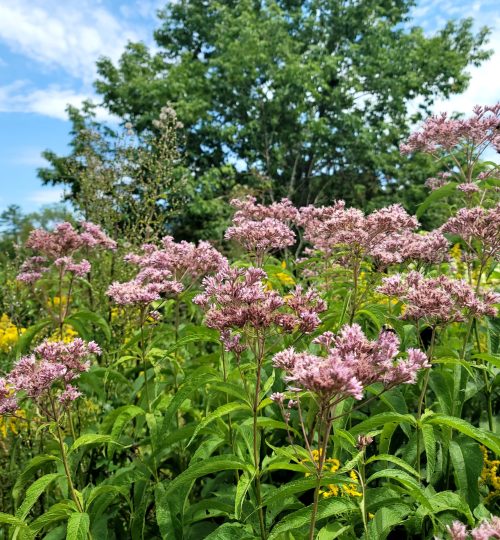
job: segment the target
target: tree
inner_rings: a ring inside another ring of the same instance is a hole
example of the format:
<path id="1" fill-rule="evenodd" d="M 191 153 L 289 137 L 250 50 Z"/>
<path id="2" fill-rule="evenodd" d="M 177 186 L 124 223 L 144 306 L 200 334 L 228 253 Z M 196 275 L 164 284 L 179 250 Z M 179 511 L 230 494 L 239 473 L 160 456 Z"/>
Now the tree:
<path id="1" fill-rule="evenodd" d="M 198 201 L 224 195 L 234 182 L 223 183 L 205 196 L 203 189 L 212 187 L 208 179 L 226 174 L 229 166 L 236 183 L 264 193 L 271 199 L 288 196 L 298 204 L 321 204 L 340 197 L 362 207 L 374 201 L 386 202 L 387 190 L 400 194 L 401 187 L 413 181 L 415 168 L 403 166 L 398 147 L 410 124 L 420 118 L 437 98 L 464 91 L 469 79 L 466 67 L 478 64 L 490 55 L 483 48 L 488 32 L 485 28 L 474 35 L 471 20 L 447 23 L 443 29 L 429 37 L 419 28 L 409 24 L 413 0 L 247 0 L 227 1 L 195 0 L 169 3 L 160 13 L 161 25 L 155 33 L 158 50 L 154 53 L 141 43 L 129 44 L 116 66 L 107 58 L 99 59 L 96 88 L 108 110 L 134 125 L 139 132 L 149 128 L 164 103 L 171 103 L 185 127 L 186 138 L 182 150 L 192 175 L 198 204 L 187 206 L 186 214 L 203 207 Z M 40 172 L 43 180 L 54 183 L 67 182 L 57 157 L 52 156 L 53 169 Z M 417 114 L 409 112 L 416 102 L 420 104 Z"/>

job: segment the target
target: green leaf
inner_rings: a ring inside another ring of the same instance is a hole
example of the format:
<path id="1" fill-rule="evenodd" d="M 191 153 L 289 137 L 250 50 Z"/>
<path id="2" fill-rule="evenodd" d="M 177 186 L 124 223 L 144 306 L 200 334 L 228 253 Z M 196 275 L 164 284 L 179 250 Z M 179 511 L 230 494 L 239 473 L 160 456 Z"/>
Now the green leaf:
<path id="1" fill-rule="evenodd" d="M 471 424 L 464 420 L 459 418 L 440 414 L 435 414 L 424 419 L 423 422 L 435 425 L 450 427 L 479 442 L 497 454 L 500 454 L 500 440 L 497 435 L 484 429 L 474 427 Z"/>
<path id="2" fill-rule="evenodd" d="M 12 495 L 17 507 L 19 499 L 21 493 L 30 479 L 43 467 L 48 463 L 61 462 L 59 458 L 55 456 L 43 454 L 40 454 L 31 459 L 18 477 L 12 490 Z"/>
<path id="3" fill-rule="evenodd" d="M 238 411 L 245 410 L 251 412 L 251 407 L 247 403 L 235 402 L 230 402 L 219 407 L 202 420 L 198 425 L 195 430 L 188 444 L 188 446 L 191 444 L 201 430 L 208 426 L 210 423 L 228 414 Z"/>
<path id="4" fill-rule="evenodd" d="M 45 527 L 53 525 L 55 523 L 63 520 L 66 521 L 71 514 L 78 511 L 74 502 L 70 500 L 63 500 L 53 505 L 34 521 L 30 524 L 30 529 L 36 533 L 38 533 Z"/>
<path id="5" fill-rule="evenodd" d="M 408 507 L 404 505 L 390 505 L 392 506 L 380 508 L 376 513 L 374 517 L 368 522 L 368 531 L 367 540 L 385 540 L 387 536 L 395 526 L 401 523 L 410 511 Z"/>
<path id="6" fill-rule="evenodd" d="M 220 526 L 214 531 L 204 538 L 204 540 L 257 540 L 259 537 L 254 536 L 249 529 L 249 527 L 239 523 L 225 523 Z"/>
<path id="7" fill-rule="evenodd" d="M 308 526 L 311 522 L 312 510 L 312 505 L 291 513 L 284 517 L 272 530 L 267 540 L 278 540 L 282 534 L 291 531 L 297 531 Z M 359 507 L 354 502 L 346 498 L 338 498 L 333 497 L 321 500 L 318 502 L 317 521 L 328 517 L 340 515 L 357 511 Z M 298 536 L 302 538 L 305 536 Z"/>
<path id="8" fill-rule="evenodd" d="M 372 474 L 366 481 L 367 485 L 378 479 L 392 479 L 396 480 L 403 485 L 407 492 L 417 501 L 421 504 L 429 507 L 427 497 L 424 491 L 414 478 L 404 471 L 393 469 L 386 469 Z"/>
<path id="9" fill-rule="evenodd" d="M 426 479 L 429 484 L 435 469 L 436 463 L 436 439 L 434 434 L 434 430 L 433 426 L 426 424 L 421 425 L 421 429 L 424 445 L 426 456 Z"/>
<path id="10" fill-rule="evenodd" d="M 478 484 L 483 465 L 483 457 L 480 449 L 477 443 L 462 436 L 457 440 L 451 440 L 449 444 L 449 452 L 455 475 L 456 484 L 461 494 L 467 501 L 470 508 L 474 508 L 479 504 L 480 498 Z"/>
<path id="11" fill-rule="evenodd" d="M 416 420 L 411 414 L 402 414 L 394 412 L 385 412 L 374 415 L 358 424 L 349 430 L 349 433 L 354 436 L 367 433 L 388 423 L 405 424 L 416 425 Z"/>
<path id="12" fill-rule="evenodd" d="M 52 324 L 52 319 L 44 319 L 38 323 L 26 329 L 26 330 L 20 337 L 16 344 L 15 349 L 15 353 L 16 357 L 17 357 L 26 353 L 36 335 L 46 328 Z"/>
<path id="13" fill-rule="evenodd" d="M 28 515 L 30 511 L 40 496 L 51 483 L 57 479 L 65 476 L 62 474 L 56 473 L 52 473 L 43 476 L 35 481 L 27 490 L 23 503 L 16 512 L 16 517 L 24 520 Z"/>
<path id="14" fill-rule="evenodd" d="M 98 327 L 102 332 L 106 338 L 107 342 L 111 340 L 111 330 L 107 321 L 100 315 L 94 312 L 86 310 L 81 310 L 77 312 L 72 314 L 64 321 L 70 324 L 76 323 L 77 324 L 83 325 L 91 323 Z M 86 329 L 89 336 L 90 334 L 90 329 Z M 74 328 L 78 331 L 78 328 Z"/>
<path id="15" fill-rule="evenodd" d="M 184 401 L 190 397 L 195 392 L 209 383 L 217 380 L 217 376 L 210 371 L 206 370 L 206 368 L 202 368 L 203 374 L 199 374 L 193 375 L 188 379 L 184 383 L 178 390 L 168 406 L 163 416 L 163 420 L 162 427 L 160 431 L 165 437 L 167 436 L 170 428 L 170 424 L 176 413 Z"/>
<path id="16" fill-rule="evenodd" d="M 416 213 L 416 217 L 420 218 L 427 209 L 430 206 L 437 201 L 445 197 L 452 195 L 456 190 L 457 182 L 449 182 L 443 186 L 431 192 L 423 202 L 419 206 Z"/>
<path id="17" fill-rule="evenodd" d="M 75 452 L 78 449 L 84 446 L 98 445 L 107 443 L 110 444 L 120 445 L 120 443 L 114 441 L 110 435 L 93 433 L 89 433 L 80 436 L 74 441 L 69 450 L 68 455 Z"/>
<path id="18" fill-rule="evenodd" d="M 0 512 L 0 524 L 5 524 L 12 525 L 20 527 L 27 527 L 27 524 L 21 519 L 15 516 L 8 514 Z"/>
<path id="19" fill-rule="evenodd" d="M 255 474 L 251 473 L 245 471 L 240 477 L 237 485 L 235 499 L 235 503 L 234 510 L 236 519 L 240 520 L 241 518 L 242 509 L 245 497 L 253 481 Z"/>
<path id="20" fill-rule="evenodd" d="M 219 456 L 211 457 L 199 462 L 190 465 L 188 468 L 166 485 L 165 494 L 172 496 L 176 490 L 203 476 L 214 473 L 227 470 L 239 470 L 248 471 L 249 469 L 247 464 L 239 458 L 233 455 L 227 454 Z"/>
<path id="21" fill-rule="evenodd" d="M 395 456 L 388 454 L 378 454 L 380 455 L 373 456 L 366 460 L 366 464 L 368 464 L 377 461 L 385 461 L 390 462 L 402 468 L 414 476 L 418 479 L 419 477 L 418 472 L 404 460 Z"/>
<path id="22" fill-rule="evenodd" d="M 90 519 L 87 513 L 72 513 L 68 521 L 67 528 L 66 540 L 87 540 L 88 535 L 90 526 Z"/>

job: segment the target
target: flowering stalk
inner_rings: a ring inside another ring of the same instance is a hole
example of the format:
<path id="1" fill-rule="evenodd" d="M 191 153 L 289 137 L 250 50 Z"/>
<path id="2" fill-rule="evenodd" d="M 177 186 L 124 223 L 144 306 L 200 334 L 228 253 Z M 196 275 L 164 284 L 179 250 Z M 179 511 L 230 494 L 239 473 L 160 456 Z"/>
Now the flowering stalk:
<path id="1" fill-rule="evenodd" d="M 293 384 L 290 390 L 297 393 L 297 401 L 292 400 L 292 406 L 297 405 L 304 441 L 312 463 L 316 463 L 312 448 L 313 441 L 317 440 L 319 456 L 316 472 L 317 481 L 315 489 L 309 538 L 313 540 L 319 497 L 319 493 L 332 425 L 335 418 L 335 407 L 348 398 L 362 400 L 365 388 L 373 383 L 381 382 L 387 390 L 399 384 L 414 383 L 418 369 L 430 367 L 425 354 L 415 349 L 408 349 L 408 360 L 394 361 L 399 352 L 399 340 L 393 332 L 382 332 L 376 341 L 369 341 L 358 324 L 350 326 L 345 325 L 337 337 L 331 332 L 326 332 L 312 341 L 322 348 L 323 356 L 318 356 L 306 352 L 298 353 L 292 348 L 282 351 L 274 356 L 274 366 L 285 371 L 285 381 Z M 311 393 L 318 405 L 315 427 L 309 440 L 302 415 L 300 390 L 305 390 Z M 283 409 L 284 394 L 276 393 L 270 397 L 278 403 L 287 423 L 290 414 Z"/>

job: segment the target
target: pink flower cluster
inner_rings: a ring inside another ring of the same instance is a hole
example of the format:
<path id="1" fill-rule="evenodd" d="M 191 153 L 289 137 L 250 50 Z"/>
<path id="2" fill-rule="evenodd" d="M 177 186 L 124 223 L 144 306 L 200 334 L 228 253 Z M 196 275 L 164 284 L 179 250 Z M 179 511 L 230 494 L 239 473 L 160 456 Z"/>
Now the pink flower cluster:
<path id="1" fill-rule="evenodd" d="M 125 260 L 139 267 L 139 271 L 135 278 L 128 282 L 122 283 L 115 282 L 108 289 L 107 293 L 117 304 L 124 305 L 133 304 L 146 305 L 161 298 L 166 295 L 176 295 L 183 291 L 185 287 L 182 280 L 188 287 L 202 276 L 215 271 L 222 265 L 226 263 L 226 259 L 214 248 L 207 242 L 201 242 L 197 245 L 183 241 L 176 243 L 171 236 L 167 236 L 162 239 L 162 249 L 150 244 L 143 245 L 143 254 L 127 254 Z"/>
<path id="2" fill-rule="evenodd" d="M 476 251 L 475 242 L 480 242 L 482 247 L 481 253 L 484 257 L 498 260 L 500 253 L 500 202 L 495 207 L 488 209 L 482 207 L 466 208 L 460 209 L 455 216 L 449 219 L 440 229 L 446 233 L 456 234 L 462 238 L 472 252 Z"/>
<path id="3" fill-rule="evenodd" d="M 226 230 L 225 238 L 234 240 L 245 248 L 248 252 L 254 253 L 259 262 L 265 253 L 275 250 L 283 249 L 294 244 L 295 240 L 295 234 L 290 228 L 288 224 L 296 220 L 298 215 L 298 211 L 287 198 L 278 203 L 273 203 L 269 206 L 257 204 L 255 197 L 248 197 L 246 199 L 230 201 L 237 210 L 233 218 L 233 225 Z"/>
<path id="4" fill-rule="evenodd" d="M 464 524 L 458 521 L 454 521 L 452 525 L 447 527 L 447 530 L 450 536 L 451 540 L 467 540 L 471 538 L 473 540 L 481 540 L 500 539 L 500 517 L 493 516 L 490 520 L 484 520 L 478 527 L 474 528 L 469 532 Z"/>
<path id="5" fill-rule="evenodd" d="M 374 211 L 366 217 L 360 209 L 346 208 L 344 201 L 336 201 L 333 206 L 317 208 L 310 206 L 301 209 L 299 222 L 304 228 L 304 238 L 311 242 L 314 248 L 329 254 L 338 252 L 340 264 L 349 264 L 352 257 L 359 258 L 367 256 L 384 266 L 400 263 L 409 260 L 418 260 L 435 263 L 443 261 L 446 257 L 449 242 L 439 231 L 423 235 L 413 232 L 419 224 L 415 217 L 411 216 L 398 204 Z"/>
<path id="6" fill-rule="evenodd" d="M 56 267 L 80 277 L 90 272 L 90 264 L 87 260 L 83 259 L 78 262 L 74 258 L 78 251 L 85 248 L 100 248 L 112 250 L 116 249 L 116 242 L 109 238 L 97 225 L 87 222 L 80 223 L 82 232 L 78 232 L 70 223 L 66 222 L 57 225 L 53 231 L 38 229 L 32 231 L 26 243 L 26 247 L 39 253 L 27 259 L 23 264 L 17 279 L 26 283 L 34 283 L 44 275 L 50 268 L 50 263 L 54 263 Z"/>
<path id="7" fill-rule="evenodd" d="M 449 152 L 459 145 L 466 145 L 474 148 L 475 155 L 481 155 L 488 146 L 493 145 L 496 149 L 500 148 L 500 134 L 498 127 L 500 120 L 500 102 L 495 105 L 482 107 L 476 106 L 473 110 L 473 117 L 466 119 L 452 119 L 445 113 L 428 118 L 424 123 L 421 129 L 411 134 L 406 144 L 401 144 L 400 149 L 403 154 L 407 154 L 418 151 L 434 154 L 439 151 Z"/>
<path id="8" fill-rule="evenodd" d="M 90 367 L 89 355 L 100 355 L 101 351 L 98 345 L 94 342 L 87 343 L 78 338 L 69 343 L 46 341 L 34 349 L 33 354 L 19 359 L 5 379 L 0 379 L 0 414 L 14 413 L 18 406 L 19 393 L 37 401 L 49 395 L 49 391 L 55 386 L 63 389 L 59 390 L 57 398 L 60 403 L 65 404 L 78 398 L 81 394 L 71 383 Z"/>
<path id="9" fill-rule="evenodd" d="M 285 380 L 302 389 L 314 392 L 325 402 L 338 402 L 348 397 L 353 397 L 358 400 L 362 399 L 365 387 L 376 382 L 382 382 L 386 388 L 405 383 L 411 384 L 415 382 L 418 370 L 430 367 L 425 354 L 417 349 L 408 349 L 406 360 L 394 361 L 399 353 L 399 339 L 395 333 L 383 331 L 375 341 L 368 340 L 358 324 L 344 326 L 338 336 L 328 331 L 312 341 L 320 345 L 325 354 L 321 356 L 304 352 L 296 352 L 293 347 L 274 355 L 274 366 L 285 371 Z"/>
<path id="10" fill-rule="evenodd" d="M 440 188 L 449 183 L 452 176 L 451 172 L 439 172 L 436 177 L 431 177 L 426 180 L 425 185 L 427 187 L 432 191 Z"/>
<path id="11" fill-rule="evenodd" d="M 393 297 L 404 303 L 403 319 L 424 320 L 433 325 L 465 321 L 471 316 L 477 317 L 486 316 L 495 316 L 497 311 L 493 305 L 500 302 L 500 295 L 491 291 L 485 292 L 481 295 L 477 295 L 471 287 L 463 280 L 453 280 L 443 275 L 433 278 L 426 278 L 420 272 L 413 271 L 405 276 L 397 274 L 383 279 L 382 285 L 376 290 L 381 293 Z"/>
<path id="12" fill-rule="evenodd" d="M 241 339 L 227 333 L 232 329 L 242 329 L 246 327 L 261 329 L 277 326 L 286 332 L 298 331 L 308 333 L 314 331 L 320 323 L 318 314 L 326 310 L 326 304 L 313 289 L 305 292 L 298 286 L 287 298 L 282 298 L 278 292 L 267 289 L 265 285 L 266 274 L 261 268 L 232 268 L 226 264 L 213 276 L 207 277 L 203 280 L 204 292 L 195 297 L 193 301 L 207 310 L 205 323 L 208 327 L 218 329 L 222 334 L 227 348 L 233 351 Z"/>

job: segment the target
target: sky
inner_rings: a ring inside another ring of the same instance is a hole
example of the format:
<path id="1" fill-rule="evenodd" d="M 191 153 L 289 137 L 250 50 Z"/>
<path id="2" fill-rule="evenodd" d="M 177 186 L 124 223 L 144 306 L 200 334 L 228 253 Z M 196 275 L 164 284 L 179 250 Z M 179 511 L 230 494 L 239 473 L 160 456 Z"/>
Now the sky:
<path id="1" fill-rule="evenodd" d="M 85 99 L 95 97 L 92 83 L 96 76 L 95 62 L 101 55 L 117 60 L 128 41 L 140 41 L 153 46 L 152 32 L 158 25 L 156 11 L 165 4 L 165 0 L 45 0 L 0 0 L 0 212 L 11 204 L 18 204 L 26 212 L 34 211 L 44 204 L 51 204 L 60 200 L 62 192 L 61 188 L 42 186 L 35 171 L 46 164 L 40 153 L 47 148 L 64 155 L 68 149 L 70 123 L 66 120 L 65 109 L 67 104 L 78 105 Z M 469 112 L 475 104 L 492 104 L 500 99 L 500 14 L 496 0 L 418 0 L 413 12 L 414 21 L 430 33 L 443 26 L 447 20 L 474 17 L 476 28 L 487 25 L 493 29 L 488 47 L 495 51 L 491 59 L 478 68 L 470 68 L 472 79 L 467 92 L 435 104 L 435 110 Z M 106 119 L 106 112 L 102 111 L 102 118 Z"/>

